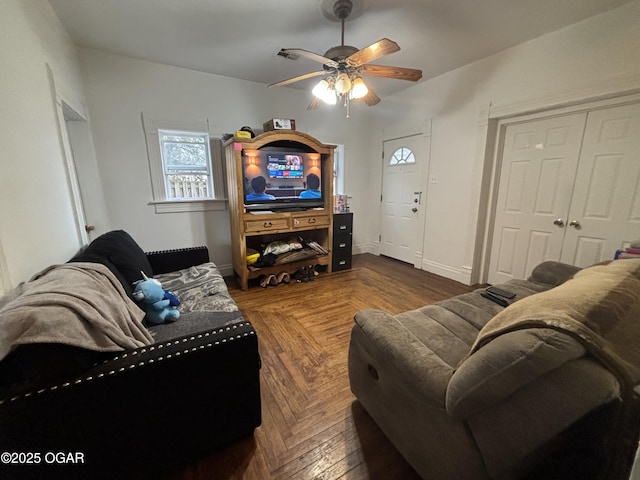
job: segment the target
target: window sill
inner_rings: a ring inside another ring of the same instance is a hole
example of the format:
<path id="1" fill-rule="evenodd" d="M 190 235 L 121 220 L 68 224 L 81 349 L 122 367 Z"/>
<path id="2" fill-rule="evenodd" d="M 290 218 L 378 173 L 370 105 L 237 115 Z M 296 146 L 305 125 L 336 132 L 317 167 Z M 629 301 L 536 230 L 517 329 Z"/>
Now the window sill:
<path id="1" fill-rule="evenodd" d="M 154 201 L 149 202 L 149 205 L 154 205 L 156 214 L 167 213 L 192 212 L 213 211 L 220 211 L 226 209 L 226 199 L 209 199 L 207 200 L 188 200 Z"/>

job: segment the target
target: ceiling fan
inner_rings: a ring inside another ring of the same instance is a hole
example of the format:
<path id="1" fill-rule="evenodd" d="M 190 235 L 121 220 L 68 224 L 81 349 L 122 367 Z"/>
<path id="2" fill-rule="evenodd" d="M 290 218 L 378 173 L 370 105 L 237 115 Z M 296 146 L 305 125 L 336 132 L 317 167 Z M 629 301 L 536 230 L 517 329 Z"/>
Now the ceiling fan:
<path id="1" fill-rule="evenodd" d="M 341 20 L 341 45 L 329 49 L 323 56 L 306 50 L 294 48 L 280 50 L 279 55 L 287 58 L 300 56 L 323 64 L 323 69 L 294 77 L 269 85 L 269 88 L 277 86 L 283 86 L 318 76 L 325 76 L 312 90 L 314 97 L 307 109 L 311 110 L 316 108 L 323 102 L 336 105 L 338 98 L 343 99 L 349 117 L 349 101 L 360 99 L 371 107 L 381 101 L 378 96 L 363 80 L 363 76 L 380 77 L 413 81 L 419 80 L 422 76 L 422 70 L 400 67 L 377 65 L 370 65 L 372 61 L 400 50 L 398 44 L 386 38 L 382 39 L 367 47 L 360 50 L 355 47 L 344 44 L 344 31 L 345 19 L 352 13 L 353 5 L 352 0 L 337 0 L 333 7 L 333 11 L 337 18 Z"/>

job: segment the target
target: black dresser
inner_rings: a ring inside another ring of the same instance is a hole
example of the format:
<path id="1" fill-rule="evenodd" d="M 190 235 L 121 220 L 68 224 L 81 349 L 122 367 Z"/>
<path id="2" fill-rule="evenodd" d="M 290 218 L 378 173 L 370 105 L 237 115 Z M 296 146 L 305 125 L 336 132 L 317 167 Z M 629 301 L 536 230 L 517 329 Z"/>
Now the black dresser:
<path id="1" fill-rule="evenodd" d="M 341 213 L 333 215 L 333 250 L 332 271 L 346 270 L 351 268 L 352 258 L 352 239 L 353 217 L 353 213 Z"/>

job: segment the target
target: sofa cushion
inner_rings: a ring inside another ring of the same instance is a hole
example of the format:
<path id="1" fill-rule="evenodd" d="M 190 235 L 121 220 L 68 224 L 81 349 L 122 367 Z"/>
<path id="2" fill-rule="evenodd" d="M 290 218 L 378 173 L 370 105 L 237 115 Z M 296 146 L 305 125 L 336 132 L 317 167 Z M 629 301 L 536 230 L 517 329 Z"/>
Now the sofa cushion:
<path id="1" fill-rule="evenodd" d="M 244 318 L 239 310 L 229 312 L 217 312 L 215 313 L 198 311 L 188 312 L 181 316 L 177 322 L 159 324 L 148 327 L 154 339 L 155 344 L 171 340 L 185 338 L 191 335 L 196 335 L 217 329 L 224 328 L 230 329 L 232 325 L 244 322 Z"/>
<path id="2" fill-rule="evenodd" d="M 130 297 L 132 293 L 132 283 L 142 279 L 141 270 L 149 277 L 153 276 L 153 270 L 144 252 L 131 236 L 123 230 L 116 230 L 101 235 L 91 242 L 84 251 L 72 258 L 69 262 L 88 262 L 105 264 L 120 281 Z"/>
<path id="3" fill-rule="evenodd" d="M 549 328 L 538 328 L 513 331 L 498 337 L 463 362 L 453 375 L 447 388 L 446 399 L 446 411 L 455 418 L 464 419 L 487 408 L 495 405 L 512 393 L 550 371 L 572 360 L 584 355 L 585 349 L 578 341 L 564 333 Z"/>
<path id="4" fill-rule="evenodd" d="M 174 292 L 182 302 L 179 308 L 182 314 L 194 311 L 209 312 L 234 312 L 238 310 L 237 305 L 230 296 L 225 281 L 213 261 L 199 265 L 164 274 L 156 275 L 155 279 L 161 282 L 163 288 Z"/>
<path id="5" fill-rule="evenodd" d="M 479 289 L 474 291 L 428 305 L 416 310 L 400 313 L 395 318 L 418 339 L 453 369 L 468 355 L 480 331 L 489 320 L 505 308 L 479 295 L 485 289 Z M 548 286 L 534 284 L 521 280 L 511 280 L 500 287 L 516 294 L 512 301 L 518 301 L 528 296 L 547 290 Z"/>

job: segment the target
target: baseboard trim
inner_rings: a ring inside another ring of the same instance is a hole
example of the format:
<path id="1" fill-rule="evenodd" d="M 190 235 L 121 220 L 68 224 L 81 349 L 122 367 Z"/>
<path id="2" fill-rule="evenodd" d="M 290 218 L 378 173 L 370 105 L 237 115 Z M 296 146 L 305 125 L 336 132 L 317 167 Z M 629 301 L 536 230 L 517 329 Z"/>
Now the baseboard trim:
<path id="1" fill-rule="evenodd" d="M 466 285 L 471 285 L 471 269 L 467 267 L 457 268 L 424 259 L 422 261 L 422 269 L 429 272 L 457 281 Z"/>
<path id="2" fill-rule="evenodd" d="M 466 285 L 471 285 L 472 271 L 471 267 L 465 266 L 458 268 L 424 259 L 421 260 L 423 261 L 417 260 L 417 264 L 421 269 L 438 275 L 447 278 L 457 281 Z M 380 255 L 379 243 L 375 242 L 366 244 L 354 245 L 352 248 L 352 252 L 355 256 L 356 254 L 369 253 L 375 255 Z"/>
<path id="3" fill-rule="evenodd" d="M 223 277 L 235 275 L 234 274 L 233 266 L 230 263 L 226 265 L 216 265 Z"/>
<path id="4" fill-rule="evenodd" d="M 361 244 L 352 246 L 352 255 L 368 253 L 376 255 L 379 255 L 379 249 L 377 244 L 367 243 L 369 244 Z"/>

